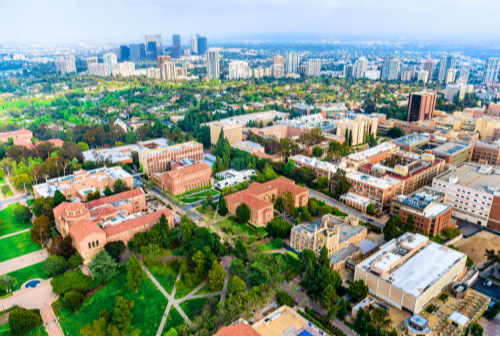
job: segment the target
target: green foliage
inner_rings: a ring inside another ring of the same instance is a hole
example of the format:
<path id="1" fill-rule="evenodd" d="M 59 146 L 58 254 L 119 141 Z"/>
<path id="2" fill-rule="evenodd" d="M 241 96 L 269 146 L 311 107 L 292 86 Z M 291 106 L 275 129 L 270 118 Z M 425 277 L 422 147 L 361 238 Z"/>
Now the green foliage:
<path id="1" fill-rule="evenodd" d="M 81 305 L 83 302 L 84 298 L 83 294 L 78 291 L 74 290 L 72 290 L 64 294 L 63 301 L 63 306 L 68 310 L 73 312 L 79 309 Z"/>
<path id="2" fill-rule="evenodd" d="M 295 165 L 293 160 L 291 159 L 290 158 L 284 168 L 284 172 L 285 176 L 289 176 L 291 172 L 295 169 Z"/>
<path id="3" fill-rule="evenodd" d="M 292 227 L 292 224 L 288 222 L 288 221 L 281 218 L 275 218 L 269 222 L 266 226 L 266 232 L 271 236 L 277 238 L 288 238 L 290 235 Z"/>
<path id="4" fill-rule="evenodd" d="M 33 227 L 30 230 L 30 237 L 32 242 L 39 245 L 43 245 L 51 236 L 51 225 L 49 220 L 46 216 L 42 215 L 42 216 L 36 218 L 33 223 Z"/>
<path id="5" fill-rule="evenodd" d="M 326 309 L 328 313 L 327 314 L 328 320 L 331 320 L 334 316 L 338 308 L 337 303 L 339 299 L 339 297 L 336 293 L 334 287 L 330 283 L 324 291 L 321 300 L 322 306 Z"/>
<path id="6" fill-rule="evenodd" d="M 34 312 L 26 309 L 19 307 L 9 312 L 8 321 L 9 333 L 12 335 L 20 335 L 18 336 L 26 335 L 33 328 L 43 323 L 40 314 Z"/>
<path id="7" fill-rule="evenodd" d="M 375 210 L 374 206 L 372 202 L 370 202 L 367 207 L 366 209 L 366 213 L 371 215 L 375 215 Z"/>
<path id="8" fill-rule="evenodd" d="M 23 205 L 17 205 L 14 210 L 14 217 L 15 217 L 17 221 L 24 223 L 29 222 L 31 218 L 32 214 L 29 208 Z"/>
<path id="9" fill-rule="evenodd" d="M 247 269 L 245 263 L 241 259 L 237 258 L 236 258 L 232 260 L 229 268 L 229 272 L 237 276 L 241 279 L 245 280 L 248 275 Z"/>
<path id="10" fill-rule="evenodd" d="M 0 275 L 0 292 L 8 292 L 18 285 L 18 282 L 16 278 L 12 276 L 5 274 L 4 275 Z"/>
<path id="11" fill-rule="evenodd" d="M 449 240 L 450 240 L 457 236 L 461 234 L 462 232 L 461 228 L 457 227 L 453 227 L 455 228 L 447 228 L 443 229 L 442 234 L 443 235 Z"/>
<path id="12" fill-rule="evenodd" d="M 290 307 L 292 307 L 294 306 L 294 302 L 292 298 L 287 292 L 283 291 L 278 291 L 276 294 L 276 298 L 279 304 L 282 305 L 286 305 Z"/>
<path id="13" fill-rule="evenodd" d="M 131 311 L 134 306 L 134 300 L 127 300 L 120 296 L 116 298 L 116 302 L 114 312 L 112 318 L 112 322 L 110 325 L 111 328 L 116 326 L 116 330 L 122 335 L 127 335 L 130 329 L 132 317 Z"/>
<path id="14" fill-rule="evenodd" d="M 220 264 L 219 263 L 217 259 L 214 259 L 212 263 L 212 267 L 208 275 L 210 279 L 209 282 L 209 286 L 212 290 L 216 290 L 221 285 L 224 283 L 225 275 L 226 274 L 224 270 Z"/>
<path id="15" fill-rule="evenodd" d="M 53 277 L 61 274 L 67 270 L 68 268 L 66 260 L 63 256 L 55 255 L 50 255 L 45 261 L 43 267 L 45 273 Z"/>
<path id="16" fill-rule="evenodd" d="M 128 261 L 126 266 L 128 271 L 127 278 L 127 287 L 131 290 L 137 293 L 137 288 L 140 286 L 143 279 L 147 277 L 142 267 L 141 263 L 134 254 Z"/>
<path id="17" fill-rule="evenodd" d="M 236 213 L 239 223 L 244 224 L 250 219 L 250 210 L 248 206 L 244 203 L 242 203 L 237 207 L 236 212 Z"/>
<path id="18" fill-rule="evenodd" d="M 369 291 L 369 289 L 367 285 L 366 286 L 363 280 L 357 280 L 355 281 L 350 283 L 347 293 L 350 295 L 354 302 L 364 299 L 367 295 Z"/>
<path id="19" fill-rule="evenodd" d="M 73 254 L 68 260 L 68 268 L 72 269 L 77 267 L 81 265 L 83 262 L 83 258 L 78 254 Z"/>
<path id="20" fill-rule="evenodd" d="M 112 257 L 104 250 L 96 254 L 92 260 L 92 264 L 89 267 L 95 278 L 102 284 L 106 284 L 112 281 L 116 277 L 118 273 L 117 269 L 118 265 Z"/>
<path id="21" fill-rule="evenodd" d="M 351 187 L 351 182 L 347 179 L 345 170 L 338 169 L 334 176 L 332 177 L 332 181 L 333 181 L 335 185 L 334 194 L 334 198 L 338 200 L 339 200 L 341 196 L 349 192 L 349 191 Z"/>
<path id="22" fill-rule="evenodd" d="M 121 241 L 107 242 L 104 248 L 107 253 L 114 259 L 115 259 L 118 263 L 120 255 L 125 251 L 125 247 L 124 243 L 120 240 Z"/>
<path id="23" fill-rule="evenodd" d="M 330 264 L 329 262 L 330 260 L 328 256 L 328 250 L 326 247 L 326 245 L 325 245 L 321 248 L 320 253 L 320 255 L 318 261 L 318 262 L 321 267 L 328 268 Z"/>
<path id="24" fill-rule="evenodd" d="M 90 150 L 89 149 L 89 145 L 83 142 L 78 142 L 77 145 L 81 150 L 82 152 Z"/>
<path id="25" fill-rule="evenodd" d="M 284 247 L 284 244 L 281 238 L 276 238 L 271 242 L 272 246 L 276 249 L 279 249 Z"/>
<path id="26" fill-rule="evenodd" d="M 269 269 L 267 265 L 257 262 L 250 264 L 249 280 L 249 284 L 252 286 L 258 286 L 265 283 L 268 283 L 270 279 Z"/>
<path id="27" fill-rule="evenodd" d="M 315 146 L 313 149 L 313 156 L 316 157 L 321 157 L 323 153 L 323 151 L 319 146 Z"/>
<path id="28" fill-rule="evenodd" d="M 387 136 L 393 139 L 402 137 L 404 134 L 402 130 L 396 127 L 393 127 L 389 129 L 387 133 Z"/>
<path id="29" fill-rule="evenodd" d="M 470 332 L 472 336 L 483 336 L 484 330 L 484 329 L 480 324 L 476 322 L 472 322 L 470 325 Z"/>
<path id="30" fill-rule="evenodd" d="M 225 216 L 228 212 L 227 204 L 225 199 L 224 196 L 221 195 L 219 199 L 218 209 L 218 213 L 222 216 Z"/>
<path id="31" fill-rule="evenodd" d="M 235 251 L 234 253 L 237 258 L 242 260 L 244 261 L 248 261 L 248 253 L 247 249 L 242 240 L 238 238 L 235 244 Z"/>
<path id="32" fill-rule="evenodd" d="M 119 193 L 124 192 L 130 190 L 130 189 L 124 181 L 120 179 L 116 179 L 114 183 L 113 184 L 113 190 L 115 193 Z"/>
<path id="33" fill-rule="evenodd" d="M 92 277 L 86 275 L 82 272 L 80 268 L 69 271 L 52 279 L 51 284 L 55 293 L 60 294 L 64 294 L 72 290 L 76 290 L 80 292 L 84 292 L 92 285 L 93 281 Z"/>
<path id="34" fill-rule="evenodd" d="M 401 220 L 398 215 L 395 217 L 391 216 L 385 225 L 383 229 L 384 237 L 385 241 L 389 241 L 400 236 L 402 234 L 399 230 L 397 224 L 396 226 L 397 223 L 401 224 Z"/>
<path id="35" fill-rule="evenodd" d="M 32 210 L 35 216 L 35 217 L 39 217 L 43 215 L 47 217 L 49 220 L 53 220 L 54 218 L 53 210 L 55 207 L 54 199 L 51 197 L 42 198 L 44 197 L 40 198 L 37 198 L 33 200 L 32 206 Z"/>
<path id="36" fill-rule="evenodd" d="M 66 201 L 66 197 L 59 191 L 61 190 L 56 190 L 54 194 L 54 205 L 57 206 L 63 202 Z"/>

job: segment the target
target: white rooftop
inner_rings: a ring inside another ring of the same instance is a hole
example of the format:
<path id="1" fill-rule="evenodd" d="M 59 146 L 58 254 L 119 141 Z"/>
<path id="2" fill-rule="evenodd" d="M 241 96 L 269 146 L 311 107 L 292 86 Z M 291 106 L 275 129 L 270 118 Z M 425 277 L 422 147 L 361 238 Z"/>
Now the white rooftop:
<path id="1" fill-rule="evenodd" d="M 140 142 L 133 144 L 126 145 L 112 148 L 88 150 L 83 152 L 84 160 L 87 161 L 101 161 L 108 160 L 113 163 L 120 162 L 131 159 L 132 152 L 142 153 L 141 152 L 149 151 L 151 149 L 149 147 L 143 146 L 152 143 L 158 144 L 158 148 L 162 148 L 169 145 L 169 141 L 165 138 L 158 138 L 152 140 Z"/>
<path id="2" fill-rule="evenodd" d="M 385 177 L 381 178 L 372 176 L 366 174 L 352 171 L 354 172 L 346 174 L 347 178 L 356 181 L 373 186 L 378 188 L 385 189 L 390 187 L 401 182 L 401 180 L 393 179 L 395 178 Z"/>
<path id="3" fill-rule="evenodd" d="M 315 158 L 308 157 L 303 155 L 296 155 L 291 157 L 290 158 L 290 159 L 297 163 L 301 163 L 324 170 L 330 171 L 332 174 L 336 173 L 337 169 L 340 168 L 345 168 L 346 164 L 341 162 L 339 166 L 332 164 L 328 162 L 324 162 Z"/>
<path id="4" fill-rule="evenodd" d="M 469 318 L 466 316 L 460 313 L 455 311 L 449 317 L 449 319 L 455 322 L 464 327 L 466 326 L 469 321 Z"/>
<path id="5" fill-rule="evenodd" d="M 391 143 L 386 142 L 371 148 L 352 154 L 351 153 L 348 157 L 349 160 L 358 161 L 366 160 L 366 159 L 381 153 L 388 151 L 393 150 L 397 148 L 397 145 Z"/>

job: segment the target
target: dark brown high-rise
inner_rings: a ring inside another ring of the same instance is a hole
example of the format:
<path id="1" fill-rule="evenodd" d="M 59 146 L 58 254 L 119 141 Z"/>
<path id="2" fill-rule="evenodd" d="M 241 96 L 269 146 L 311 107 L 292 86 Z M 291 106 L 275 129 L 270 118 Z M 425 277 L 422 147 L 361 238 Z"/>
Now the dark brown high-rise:
<path id="1" fill-rule="evenodd" d="M 432 92 L 418 92 L 414 93 L 410 93 L 408 104 L 408 108 L 407 121 L 412 122 L 424 120 L 429 120 L 433 118 L 433 114 L 435 107 L 437 97 L 436 93 Z"/>

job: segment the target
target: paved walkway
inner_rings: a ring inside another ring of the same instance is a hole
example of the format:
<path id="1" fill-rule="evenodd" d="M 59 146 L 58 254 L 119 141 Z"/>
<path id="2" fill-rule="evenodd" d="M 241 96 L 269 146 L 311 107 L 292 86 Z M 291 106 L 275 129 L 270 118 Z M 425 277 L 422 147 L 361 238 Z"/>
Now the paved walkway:
<path id="1" fill-rule="evenodd" d="M 47 249 L 42 249 L 37 251 L 14 258 L 0 263 L 0 275 L 10 273 L 15 271 L 32 265 L 38 263 L 42 262 L 46 260 L 48 256 Z"/>
<path id="2" fill-rule="evenodd" d="M 53 292 L 50 284 L 51 278 L 41 283 L 35 288 L 31 288 L 23 289 L 15 291 L 13 295 L 4 299 L 0 300 L 0 311 L 5 310 L 15 305 L 28 309 L 40 309 L 50 304 L 55 301 L 59 296 Z"/>
<path id="3" fill-rule="evenodd" d="M 29 227 L 28 229 L 26 229 L 12 233 L 5 235 L 0 237 L 0 240 L 3 239 L 17 235 L 31 230 L 30 229 Z"/>
<path id="4" fill-rule="evenodd" d="M 48 335 L 51 336 L 64 336 L 64 335 L 55 315 L 51 306 L 51 305 L 46 306 L 40 309 L 40 313 L 47 330 Z"/>

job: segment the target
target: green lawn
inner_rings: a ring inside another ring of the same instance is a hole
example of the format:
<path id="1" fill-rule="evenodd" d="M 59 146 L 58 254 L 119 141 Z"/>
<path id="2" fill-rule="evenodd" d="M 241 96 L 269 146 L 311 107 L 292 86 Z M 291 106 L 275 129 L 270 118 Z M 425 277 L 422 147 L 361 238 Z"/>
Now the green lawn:
<path id="1" fill-rule="evenodd" d="M 186 301 L 180 303 L 179 306 L 190 319 L 191 320 L 193 320 L 195 316 L 196 315 L 200 313 L 205 305 L 208 304 L 208 297 L 202 297 L 204 298 L 199 298 Z M 214 296 L 214 298 L 217 298 L 220 302 L 220 296 Z"/>
<path id="2" fill-rule="evenodd" d="M 31 330 L 27 333 L 27 336 L 48 336 L 48 334 L 45 328 L 45 326 L 41 325 L 43 326 L 36 327 Z M 9 332 L 8 324 L 7 323 L 3 325 L 0 325 L 0 336 L 11 336 Z"/>
<path id="3" fill-rule="evenodd" d="M 8 274 L 9 275 L 16 278 L 19 284 L 12 290 L 19 290 L 23 283 L 32 279 L 38 279 L 36 278 L 46 279 L 48 278 L 43 269 L 44 262 L 40 262 L 40 263 L 24 268 Z M 4 295 L 5 292 L 0 291 L 0 295 Z"/>
<path id="4" fill-rule="evenodd" d="M 142 335 L 154 336 L 157 332 L 163 315 L 168 303 L 168 301 L 149 278 L 144 279 L 137 292 L 130 291 L 126 286 L 127 278 L 127 272 L 125 267 L 120 267 L 118 275 L 116 279 L 85 300 L 80 309 L 78 314 L 69 312 L 62 307 L 62 296 L 53 305 L 54 312 L 59 319 L 60 324 L 64 333 L 68 335 L 80 335 L 80 329 L 88 323 L 92 324 L 93 320 L 97 319 L 100 310 L 104 309 L 109 312 L 114 310 L 116 297 L 120 296 L 136 301 L 132 312 L 131 330 L 136 328 L 140 329 Z"/>
<path id="5" fill-rule="evenodd" d="M 0 249 L 0 262 L 3 262 L 41 249 L 41 246 L 35 244 L 31 242 L 30 236 L 30 232 L 29 231 L 2 239 L 0 239 L 0 246 L 8 249 Z"/>
<path id="6" fill-rule="evenodd" d="M 29 221 L 25 223 L 20 222 L 15 219 L 14 214 L 14 208 L 20 203 L 15 203 L 9 205 L 4 209 L 0 211 L 0 218 L 2 221 L 0 232 L 0 236 L 3 236 L 9 234 L 26 229 L 31 228 L 33 224 Z"/>
<path id="7" fill-rule="evenodd" d="M 221 193 L 217 191 L 212 189 L 211 190 L 207 190 L 197 193 L 187 196 L 189 197 L 184 197 L 180 199 L 183 202 L 187 204 L 202 200 L 205 200 L 208 193 L 210 191 L 212 192 L 212 196 L 215 197 L 215 196 L 220 194 Z"/>
<path id="8" fill-rule="evenodd" d="M 273 246 L 273 241 L 270 242 L 265 245 L 264 246 L 264 250 L 273 250 L 282 248 L 283 247 L 278 247 L 274 245 Z"/>
<path id="9" fill-rule="evenodd" d="M 209 284 L 207 284 L 194 295 L 210 294 L 209 293 L 221 292 L 223 289 L 223 284 L 220 285 L 217 289 L 213 290 L 210 288 Z"/>
<path id="10" fill-rule="evenodd" d="M 280 253 L 272 254 L 275 256 L 276 260 L 281 259 L 284 263 L 284 268 L 282 271 L 286 279 L 286 280 L 290 281 L 292 280 L 298 275 L 302 272 L 301 267 L 299 260 L 292 255 L 287 253 L 285 254 L 278 254 Z"/>
<path id="11" fill-rule="evenodd" d="M 175 299 L 179 299 L 184 297 L 186 296 L 202 283 L 202 281 L 198 282 L 192 286 L 191 287 L 186 284 L 184 278 L 184 274 L 178 282 L 177 281 L 176 290 Z"/>
<path id="12" fill-rule="evenodd" d="M 173 267 L 174 263 L 168 261 L 165 268 L 162 263 L 158 262 L 154 262 L 147 264 L 147 268 L 160 284 L 169 294 L 171 294 L 178 274 L 178 270 Z"/>
<path id="13" fill-rule="evenodd" d="M 171 306 L 167 318 L 162 334 L 166 332 L 168 332 L 169 329 L 173 327 L 174 328 L 184 323 L 184 319 L 183 318 L 173 306 Z"/>
<path id="14" fill-rule="evenodd" d="M 244 235 L 245 234 L 251 236 L 256 236 L 258 231 L 267 234 L 264 227 L 260 227 L 258 228 L 248 223 L 242 224 L 238 223 L 233 217 L 230 217 L 226 219 L 222 222 L 228 222 L 240 228 Z"/>
<path id="15" fill-rule="evenodd" d="M 6 184 L 6 180 L 5 182 L 4 178 L 0 178 L 0 185 Z"/>

